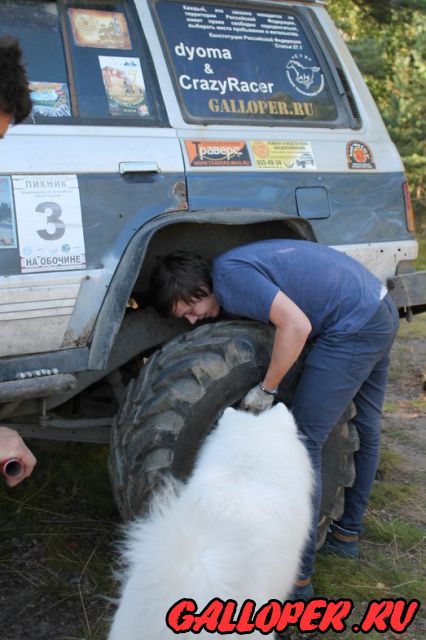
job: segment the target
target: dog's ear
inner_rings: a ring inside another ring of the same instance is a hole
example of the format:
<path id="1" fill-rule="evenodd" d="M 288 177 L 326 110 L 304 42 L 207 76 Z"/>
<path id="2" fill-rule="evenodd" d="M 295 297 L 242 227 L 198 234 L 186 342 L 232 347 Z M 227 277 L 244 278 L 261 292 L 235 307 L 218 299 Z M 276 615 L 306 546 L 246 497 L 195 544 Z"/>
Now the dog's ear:
<path id="1" fill-rule="evenodd" d="M 281 412 L 282 413 L 286 413 L 288 410 L 284 403 L 285 402 L 278 402 L 272 406 L 272 411 L 276 411 L 277 413 Z"/>
<path id="2" fill-rule="evenodd" d="M 237 410 L 232 407 L 228 407 L 224 410 L 223 415 L 225 417 L 230 417 L 234 414 L 237 413 Z"/>
<path id="3" fill-rule="evenodd" d="M 280 402 L 279 402 L 272 407 L 271 411 L 275 413 L 278 416 L 287 416 L 290 412 L 289 410 L 284 403 Z"/>
<path id="4" fill-rule="evenodd" d="M 297 432 L 297 426 L 292 413 L 286 406 L 284 403 L 278 403 L 272 407 L 271 411 L 276 419 L 281 423 L 285 425 L 287 429 L 291 429 Z"/>
<path id="5" fill-rule="evenodd" d="M 230 425 L 234 424 L 236 417 L 237 412 L 234 408 L 230 407 L 227 407 L 223 412 L 218 421 L 216 426 L 221 426 L 222 428 L 226 428 Z"/>

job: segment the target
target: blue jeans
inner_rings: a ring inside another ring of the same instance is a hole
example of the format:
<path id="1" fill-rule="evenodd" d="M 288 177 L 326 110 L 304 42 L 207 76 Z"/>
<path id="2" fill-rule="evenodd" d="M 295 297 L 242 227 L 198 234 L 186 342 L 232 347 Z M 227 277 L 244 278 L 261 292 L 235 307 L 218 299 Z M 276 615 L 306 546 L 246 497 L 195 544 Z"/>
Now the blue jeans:
<path id="1" fill-rule="evenodd" d="M 306 438 L 305 442 L 314 470 L 316 485 L 313 498 L 313 518 L 310 536 L 302 560 L 299 578 L 309 577 L 313 572 L 315 557 L 316 537 L 321 498 L 321 463 L 322 447 L 332 429 L 337 423 L 352 400 L 355 404 L 357 413 L 353 420 L 360 436 L 360 449 L 355 455 L 356 478 L 353 487 L 345 489 L 345 508 L 341 519 L 337 524 L 350 531 L 360 533 L 362 521 L 377 468 L 379 456 L 381 415 L 388 375 L 389 355 L 399 324 L 398 312 L 388 294 L 381 302 L 376 313 L 357 334 L 319 335 L 307 359 L 294 396 L 292 410 L 300 430 Z"/>

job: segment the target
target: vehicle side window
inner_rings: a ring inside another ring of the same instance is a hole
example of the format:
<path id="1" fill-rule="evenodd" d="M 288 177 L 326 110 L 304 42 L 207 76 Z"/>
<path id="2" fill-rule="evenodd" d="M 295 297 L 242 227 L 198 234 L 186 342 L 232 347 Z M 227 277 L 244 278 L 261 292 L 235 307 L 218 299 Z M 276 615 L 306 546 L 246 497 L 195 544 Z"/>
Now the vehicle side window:
<path id="1" fill-rule="evenodd" d="M 158 123 L 158 97 L 154 99 L 152 88 L 156 81 L 147 49 L 143 40 L 137 15 L 131 3 L 120 0 L 3 0 L 0 4 L 0 35 L 9 34 L 19 39 L 22 48 L 32 90 L 33 110 L 29 121 L 34 123 L 131 125 L 136 126 L 151 126 Z"/>
<path id="2" fill-rule="evenodd" d="M 69 0 L 64 3 L 66 16 L 67 34 L 70 49 L 79 116 L 87 118 L 133 119 L 139 121 L 154 119 L 155 113 L 154 103 L 150 90 L 145 58 L 141 54 L 138 35 L 135 28 L 135 19 L 131 20 L 126 12 L 125 3 L 121 0 L 97 1 L 77 1 Z"/>
<path id="3" fill-rule="evenodd" d="M 189 122 L 204 122 L 262 124 L 317 124 L 334 125 L 343 124 L 344 110 L 338 107 L 338 97 L 330 73 L 301 8 L 275 9 L 270 4 L 265 7 L 230 6 L 222 3 L 178 3 L 171 0 L 156 0 L 154 8 L 185 120 Z"/>
<path id="4" fill-rule="evenodd" d="M 54 1 L 20 0 L 3 0 L 0 4 L 0 35 L 11 35 L 18 39 L 22 48 L 28 77 L 31 84 L 33 103 L 33 110 L 31 121 L 42 121 L 46 118 L 61 122 L 71 117 L 71 113 L 69 97 L 69 88 L 57 6 Z"/>

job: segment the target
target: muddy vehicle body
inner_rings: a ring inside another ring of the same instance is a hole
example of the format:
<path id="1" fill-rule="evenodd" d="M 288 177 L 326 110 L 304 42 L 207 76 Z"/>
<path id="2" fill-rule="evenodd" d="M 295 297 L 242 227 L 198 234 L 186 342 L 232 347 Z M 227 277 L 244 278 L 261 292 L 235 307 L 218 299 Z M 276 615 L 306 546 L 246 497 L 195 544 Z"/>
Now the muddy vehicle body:
<path id="1" fill-rule="evenodd" d="M 240 244 L 267 238 L 302 238 L 328 244 L 360 260 L 392 290 L 403 316 L 423 309 L 426 303 L 425 273 L 412 272 L 417 248 L 403 165 L 361 76 L 321 1 L 272 2 L 143 0 L 7 0 L 0 5 L 0 31 L 19 37 L 27 64 L 34 105 L 31 117 L 1 142 L 0 282 L 2 341 L 0 357 L 0 419 L 27 437 L 109 442 L 112 430 L 111 477 L 118 505 L 125 518 L 141 511 L 156 480 L 168 470 L 185 478 L 202 440 L 226 405 L 235 404 L 260 379 L 269 361 L 272 329 L 249 322 L 226 321 L 203 325 L 191 331 L 184 321 L 162 319 L 148 303 L 146 288 L 155 256 L 177 249 L 195 250 L 209 258 Z M 348 426 L 350 409 L 326 447 L 324 521 L 341 508 L 342 486 L 352 479 L 349 461 L 357 439 Z M 281 398 L 290 402 L 300 362 L 282 383 Z M 127 305 L 130 298 L 137 299 L 137 309 Z"/>

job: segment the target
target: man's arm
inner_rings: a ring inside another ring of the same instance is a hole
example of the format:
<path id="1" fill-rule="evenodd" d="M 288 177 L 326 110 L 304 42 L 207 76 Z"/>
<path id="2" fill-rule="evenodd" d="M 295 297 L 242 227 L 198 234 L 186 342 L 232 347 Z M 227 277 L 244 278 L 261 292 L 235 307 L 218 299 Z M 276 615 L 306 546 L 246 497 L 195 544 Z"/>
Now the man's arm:
<path id="1" fill-rule="evenodd" d="M 269 319 L 276 329 L 271 359 L 265 376 L 262 384 L 265 389 L 272 390 L 277 387 L 285 375 L 301 353 L 312 328 L 310 321 L 303 311 L 289 298 L 280 290 L 275 297 L 270 309 Z"/>
<path id="2" fill-rule="evenodd" d="M 311 323 L 302 310 L 283 293 L 279 291 L 273 300 L 270 310 L 269 319 L 276 329 L 271 359 L 263 382 L 250 390 L 241 402 L 240 408 L 257 413 L 265 410 L 272 406 L 276 388 L 297 358 L 301 352 L 311 331 Z"/>

